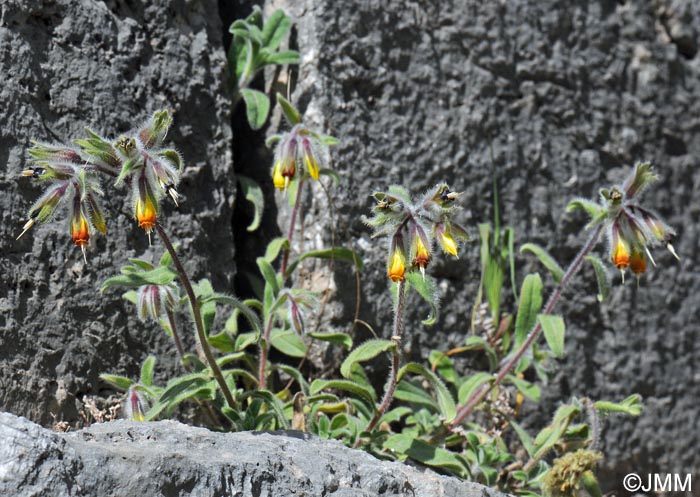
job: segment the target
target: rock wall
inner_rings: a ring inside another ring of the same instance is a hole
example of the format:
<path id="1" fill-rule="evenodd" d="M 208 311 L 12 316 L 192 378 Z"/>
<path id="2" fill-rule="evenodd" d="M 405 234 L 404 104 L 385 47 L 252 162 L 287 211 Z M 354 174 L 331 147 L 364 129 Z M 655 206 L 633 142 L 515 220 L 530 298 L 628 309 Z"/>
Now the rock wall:
<path id="1" fill-rule="evenodd" d="M 146 423 L 119 421 L 95 425 L 77 432 L 53 433 L 26 420 L 6 413 L 0 413 L 0 439 L 11 442 L 0 445 L 0 494 L 16 497 L 69 497 L 107 495 L 114 497 L 145 495 L 156 497 L 174 497 L 184 495 L 195 497 L 214 496 L 261 497 L 283 496 L 374 497 L 501 497 L 505 495 L 479 485 L 395 462 L 381 461 L 365 452 L 344 447 L 340 442 L 324 440 L 295 431 L 270 433 L 250 432 L 222 434 L 169 421 Z"/>
<path id="2" fill-rule="evenodd" d="M 661 178 L 644 199 L 677 229 L 680 264 L 662 250 L 655 252 L 656 263 L 637 285 L 632 277 L 623 286 L 617 274 L 611 298 L 600 306 L 595 299 L 595 279 L 590 266 L 577 276 L 558 308 L 568 323 L 567 356 L 541 404 L 530 415 L 528 424 L 542 427 L 559 403 L 573 395 L 620 400 L 633 393 L 642 394 L 646 408 L 639 419 L 613 418 L 606 423 L 603 449 L 607 455 L 605 486 L 618 487 L 627 472 L 699 472 L 700 464 L 698 419 L 700 387 L 695 366 L 699 354 L 700 274 L 694 264 L 698 245 L 700 122 L 700 61 L 697 56 L 700 3 L 687 0 L 569 2 L 528 0 L 482 2 L 465 0 L 373 2 L 368 0 L 351 2 L 318 1 L 282 2 L 298 17 L 298 43 L 304 59 L 296 95 L 325 128 L 341 139 L 334 161 L 345 180 L 334 192 L 341 238 L 363 254 L 367 270 L 363 275 L 362 318 L 383 336 L 389 336 L 391 306 L 384 269 L 385 245 L 371 240 L 359 217 L 371 207 L 370 194 L 395 182 L 419 192 L 444 179 L 463 195 L 463 221 L 477 237 L 476 223 L 492 220 L 492 178 L 497 175 L 503 223 L 515 227 L 518 245 L 528 241 L 545 245 L 563 266 L 572 259 L 585 240 L 583 216 L 564 214 L 566 203 L 575 196 L 594 198 L 599 188 L 621 181 L 636 161 L 652 160 Z M 444 301 L 442 320 L 430 330 L 418 324 L 429 310 L 419 302 L 410 308 L 404 349 L 411 355 L 426 357 L 431 349 L 462 345 L 479 278 L 477 242 L 466 249 L 458 262 L 437 257 L 429 271 L 439 279 Z M 339 323 L 354 315 L 354 281 L 340 267 L 335 278 L 347 305 Z M 528 258 L 517 256 L 519 287 L 526 271 L 547 272 Z M 608 259 L 603 242 L 597 253 Z"/>
<path id="3" fill-rule="evenodd" d="M 4 82 L 0 88 L 0 268 L 0 409 L 20 414 L 47 425 L 54 413 L 60 419 L 77 420 L 77 406 L 83 394 L 97 394 L 105 386 L 97 377 L 102 372 L 137 373 L 140 362 L 149 351 L 162 352 L 164 366 L 173 368 L 170 340 L 158 327 L 137 322 L 131 306 L 121 299 L 118 290 L 99 295 L 99 285 L 131 257 L 158 258 L 165 249 L 155 237 L 152 246 L 133 220 L 126 193 L 105 182 L 108 237 L 94 236 L 84 265 L 80 251 L 72 245 L 67 221 L 33 229 L 18 241 L 14 241 L 40 188 L 18 175 L 26 163 L 25 151 L 32 139 L 48 142 L 65 142 L 84 135 L 84 125 L 104 135 L 114 136 L 140 124 L 159 108 L 173 109 L 175 123 L 168 138 L 185 156 L 186 168 L 180 189 L 185 199 L 179 211 L 166 205 L 163 217 L 174 242 L 179 242 L 187 267 L 195 279 L 210 275 L 219 287 L 228 288 L 234 272 L 232 235 L 230 230 L 233 193 L 230 110 L 224 79 L 225 56 L 221 46 L 222 28 L 214 0 L 193 3 L 182 0 L 142 2 L 71 0 L 46 1 L 10 0 L 0 4 L 0 58 Z"/>

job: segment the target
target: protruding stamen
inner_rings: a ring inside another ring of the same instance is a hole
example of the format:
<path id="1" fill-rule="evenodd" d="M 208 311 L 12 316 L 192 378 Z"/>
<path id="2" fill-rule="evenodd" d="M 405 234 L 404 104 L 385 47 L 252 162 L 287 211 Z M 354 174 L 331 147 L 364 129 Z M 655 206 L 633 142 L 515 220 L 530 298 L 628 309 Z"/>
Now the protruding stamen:
<path id="1" fill-rule="evenodd" d="M 29 219 L 25 224 L 23 227 L 23 231 L 20 234 L 15 240 L 19 240 L 35 223 L 34 219 Z"/>
<path id="2" fill-rule="evenodd" d="M 672 254 L 676 259 L 680 261 L 680 258 L 676 252 L 672 244 L 667 242 L 666 247 Z"/>
<path id="3" fill-rule="evenodd" d="M 82 244 L 80 245 L 84 259 L 85 264 L 87 265 L 86 251 L 85 244 Z"/>

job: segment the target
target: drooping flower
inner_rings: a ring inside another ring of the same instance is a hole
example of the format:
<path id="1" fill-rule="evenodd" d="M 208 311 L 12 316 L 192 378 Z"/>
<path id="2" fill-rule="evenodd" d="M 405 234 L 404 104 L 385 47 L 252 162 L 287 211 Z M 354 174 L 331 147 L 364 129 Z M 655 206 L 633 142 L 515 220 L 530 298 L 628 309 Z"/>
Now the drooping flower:
<path id="1" fill-rule="evenodd" d="M 174 310 L 177 304 L 178 299 L 177 292 L 177 287 L 173 283 L 165 285 L 144 285 L 139 287 L 136 298 L 137 313 L 140 320 L 145 321 L 149 318 L 158 321 L 165 316 L 169 310 Z"/>
<path id="2" fill-rule="evenodd" d="M 388 262 L 387 273 L 392 282 L 397 282 L 404 281 L 406 268 L 405 263 L 405 255 L 402 246 L 402 240 L 393 240 L 394 246 Z"/>
<path id="3" fill-rule="evenodd" d="M 664 244 L 674 257 L 679 258 L 671 243 L 672 238 L 676 235 L 675 231 L 662 220 L 658 214 L 639 204 L 640 197 L 649 185 L 658 179 L 649 163 L 638 163 L 623 184 L 600 191 L 600 204 L 579 199 L 570 203 L 568 209 L 583 208 L 593 217 L 589 227 L 603 223 L 609 244 L 610 261 L 622 272 L 622 280 L 628 267 L 638 279 L 647 270 L 647 259 L 656 265 L 649 248 Z"/>
<path id="4" fill-rule="evenodd" d="M 142 422 L 145 421 L 145 412 L 146 402 L 145 400 L 139 391 L 138 387 L 132 385 L 127 392 L 127 398 L 125 411 L 129 420 Z"/>
<path id="5" fill-rule="evenodd" d="M 460 194 L 451 191 L 446 184 L 438 184 L 423 195 L 418 202 L 414 202 L 406 190 L 397 186 L 392 186 L 385 192 L 378 192 L 374 194 L 376 202 L 372 210 L 372 217 L 363 217 L 364 222 L 374 229 L 373 237 L 390 236 L 389 254 L 387 261 L 387 272 L 390 279 L 394 282 L 404 281 L 406 272 L 418 270 L 426 280 L 426 269 L 433 257 L 432 250 L 433 240 L 437 239 L 444 252 L 457 257 L 459 240 L 468 240 L 467 232 L 453 221 L 453 216 L 460 208 L 454 204 Z M 411 267 L 406 267 L 407 249 Z"/>

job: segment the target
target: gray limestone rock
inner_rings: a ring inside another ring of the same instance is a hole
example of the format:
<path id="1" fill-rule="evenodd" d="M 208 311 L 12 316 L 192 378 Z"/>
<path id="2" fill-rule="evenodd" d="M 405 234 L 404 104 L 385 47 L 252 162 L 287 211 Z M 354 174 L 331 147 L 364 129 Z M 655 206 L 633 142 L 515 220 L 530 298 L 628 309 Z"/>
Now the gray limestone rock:
<path id="1" fill-rule="evenodd" d="M 335 441 L 324 440 L 294 431 L 273 433 L 245 432 L 222 434 L 169 421 L 143 423 L 120 421 L 93 425 L 77 432 L 53 433 L 22 418 L 0 412 L 0 494 L 16 497 L 62 497 L 93 496 L 130 497 L 136 495 L 159 497 L 193 496 L 242 497 L 304 496 L 353 497 L 500 497 L 505 495 L 479 485 L 396 462 L 381 461 L 362 451 L 350 449 Z"/>
<path id="2" fill-rule="evenodd" d="M 108 237 L 93 236 L 84 265 L 80 251 L 72 245 L 67 220 L 34 229 L 15 242 L 28 210 L 41 190 L 19 175 L 26 163 L 25 153 L 32 139 L 48 142 L 64 142 L 84 136 L 84 126 L 112 137 L 138 125 L 159 108 L 173 109 L 175 122 L 167 139 L 184 154 L 186 167 L 180 189 L 185 200 L 179 210 L 166 204 L 163 218 L 174 242 L 179 242 L 187 268 L 195 280 L 209 275 L 218 287 L 228 288 L 234 272 L 231 218 L 234 187 L 232 173 L 230 103 L 225 87 L 224 54 L 221 44 L 222 29 L 215 1 L 190 2 L 183 0 L 140 2 L 73 0 L 44 1 L 10 0 L 0 3 L 0 64 L 3 82 L 0 88 L 0 337 L 0 409 L 22 414 L 39 423 L 50 424 L 53 416 L 74 421 L 83 394 L 97 395 L 105 386 L 97 377 L 102 372 L 133 374 L 148 351 L 160 353 L 160 364 L 173 370 L 172 347 L 167 336 L 157 326 L 137 322 L 131 306 L 114 289 L 101 296 L 99 286 L 132 256 L 156 260 L 165 249 L 155 237 L 151 249 L 147 238 L 134 222 L 125 189 L 114 188 L 105 180 Z"/>

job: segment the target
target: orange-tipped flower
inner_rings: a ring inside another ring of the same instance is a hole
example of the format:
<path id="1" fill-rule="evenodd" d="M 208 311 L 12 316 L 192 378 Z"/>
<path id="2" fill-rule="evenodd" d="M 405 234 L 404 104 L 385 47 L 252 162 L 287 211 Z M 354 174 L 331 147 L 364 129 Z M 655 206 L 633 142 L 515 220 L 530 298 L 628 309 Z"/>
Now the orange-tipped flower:
<path id="1" fill-rule="evenodd" d="M 638 277 L 645 273 L 646 269 L 646 256 L 640 249 L 634 248 L 630 260 L 630 268 L 633 274 Z"/>
<path id="2" fill-rule="evenodd" d="M 397 282 L 404 281 L 405 277 L 405 267 L 404 256 L 401 249 L 397 246 L 396 246 L 389 262 L 388 271 L 388 276 L 393 282 Z"/>
<path id="3" fill-rule="evenodd" d="M 152 199 L 151 195 L 146 194 L 143 199 L 139 198 L 136 204 L 136 216 L 140 227 L 144 229 L 149 234 L 155 226 L 157 215 L 157 209 Z"/>
<path id="4" fill-rule="evenodd" d="M 612 261 L 618 269 L 623 271 L 629 266 L 630 262 L 630 252 L 628 244 L 621 237 L 617 236 L 615 241 L 613 242 L 613 246 Z"/>
<path id="5" fill-rule="evenodd" d="M 75 245 L 78 246 L 83 247 L 87 245 L 90 237 L 89 232 L 89 225 L 87 220 L 85 216 L 80 211 L 77 215 L 73 216 L 72 223 L 71 221 L 72 237 Z"/>
<path id="6" fill-rule="evenodd" d="M 418 266 L 422 275 L 425 279 L 425 267 L 429 264 L 431 257 L 428 247 L 425 244 L 421 236 L 417 234 L 414 237 L 414 255 L 413 264 Z"/>

